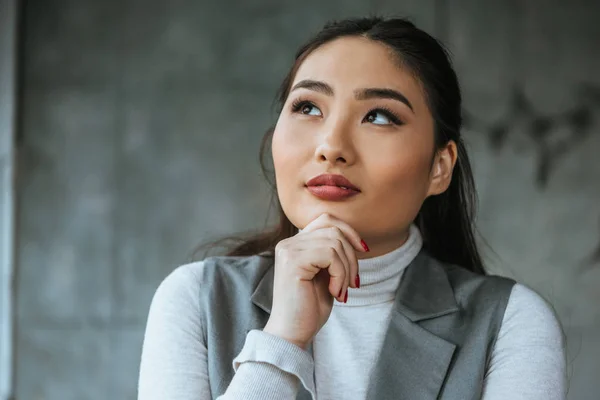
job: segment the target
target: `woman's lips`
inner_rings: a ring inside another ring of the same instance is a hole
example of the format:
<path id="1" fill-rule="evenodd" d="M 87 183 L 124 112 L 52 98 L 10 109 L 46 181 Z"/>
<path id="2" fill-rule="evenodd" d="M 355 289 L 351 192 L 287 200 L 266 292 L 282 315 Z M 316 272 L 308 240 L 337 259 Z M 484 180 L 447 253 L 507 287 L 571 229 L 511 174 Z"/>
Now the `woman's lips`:
<path id="1" fill-rule="evenodd" d="M 318 186 L 306 186 L 307 190 L 312 194 L 317 197 L 324 200 L 337 201 L 346 199 L 356 195 L 360 193 L 359 191 L 348 188 L 341 187 L 337 186 L 322 185 Z"/>
<path id="2" fill-rule="evenodd" d="M 353 184 L 345 176 L 338 174 L 322 174 L 309 180 L 306 184 L 306 188 L 315 196 L 323 200 L 338 201 L 346 199 L 356 195 L 360 193 L 360 189 Z"/>

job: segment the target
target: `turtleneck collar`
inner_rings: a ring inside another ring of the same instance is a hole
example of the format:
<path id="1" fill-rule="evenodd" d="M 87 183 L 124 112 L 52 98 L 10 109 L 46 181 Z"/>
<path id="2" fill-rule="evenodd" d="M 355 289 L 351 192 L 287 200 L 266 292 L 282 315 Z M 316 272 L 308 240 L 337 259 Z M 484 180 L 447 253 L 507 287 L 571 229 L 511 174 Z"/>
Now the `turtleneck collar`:
<path id="1" fill-rule="evenodd" d="M 422 237 L 418 228 L 413 223 L 409 229 L 409 237 L 403 245 L 396 249 L 386 254 L 372 258 L 358 260 L 361 285 L 360 289 L 349 288 L 347 303 L 341 303 L 334 299 L 334 306 L 363 306 L 383 303 L 394 299 L 403 273 L 405 269 L 419 253 L 422 247 Z"/>

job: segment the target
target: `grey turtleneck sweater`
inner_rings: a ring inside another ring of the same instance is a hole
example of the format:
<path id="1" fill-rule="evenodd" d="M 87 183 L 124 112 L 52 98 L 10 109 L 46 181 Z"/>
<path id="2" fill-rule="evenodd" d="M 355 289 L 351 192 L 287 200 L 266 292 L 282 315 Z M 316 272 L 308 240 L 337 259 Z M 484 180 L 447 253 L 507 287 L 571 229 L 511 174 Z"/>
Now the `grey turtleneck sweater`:
<path id="1" fill-rule="evenodd" d="M 358 261 L 362 288 L 349 290 L 348 303 L 335 302 L 331 316 L 315 338 L 312 355 L 280 338 L 258 331 L 251 331 L 242 350 L 232 363 L 236 373 L 227 392 L 221 399 L 295 399 L 299 383 L 304 385 L 316 399 L 335 399 L 343 397 L 338 388 L 343 388 L 343 393 L 353 393 L 352 399 L 365 399 L 369 376 L 382 343 L 391 313 L 394 297 L 405 269 L 421 250 L 422 240 L 418 229 L 412 225 L 408 241 L 399 248 L 382 256 Z M 206 349 L 201 333 L 198 293 L 211 283 L 199 280 L 204 263 L 200 262 L 180 267 L 168 276 L 158 288 L 151 305 L 144 342 L 140 371 L 138 400 L 186 400 L 210 398 L 207 370 Z M 521 399 L 534 400 L 565 400 L 566 368 L 563 337 L 559 322 L 549 305 L 535 292 L 523 285 L 516 284 L 513 288 L 486 373 L 482 399 L 487 400 Z"/>

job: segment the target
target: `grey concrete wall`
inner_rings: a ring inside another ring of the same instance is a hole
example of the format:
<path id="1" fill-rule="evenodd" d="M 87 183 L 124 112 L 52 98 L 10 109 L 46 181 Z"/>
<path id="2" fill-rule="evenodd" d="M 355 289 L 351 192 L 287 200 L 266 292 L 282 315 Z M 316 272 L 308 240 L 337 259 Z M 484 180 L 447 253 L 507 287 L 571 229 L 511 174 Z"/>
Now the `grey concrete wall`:
<path id="1" fill-rule="evenodd" d="M 29 0 L 25 7 L 23 128 L 19 151 L 18 280 L 16 389 L 18 399 L 134 399 L 142 336 L 150 298 L 161 279 L 184 260 L 197 242 L 226 233 L 263 226 L 269 196 L 258 167 L 257 156 L 261 135 L 274 120 L 269 105 L 298 45 L 328 19 L 376 12 L 407 15 L 449 43 L 462 79 L 469 118 L 466 135 L 469 140 L 481 196 L 480 228 L 496 254 L 487 252 L 492 271 L 517 277 L 538 290 L 553 302 L 568 332 L 572 377 L 571 399 L 591 399 L 600 389 L 600 259 L 592 257 L 600 243 L 600 129 L 599 114 L 600 26 L 594 20 L 600 8 L 594 1 L 551 2 L 412 1 L 247 2 L 149 1 Z"/>
<path id="2" fill-rule="evenodd" d="M 13 330 L 14 312 L 14 207 L 15 203 L 14 172 L 14 145 L 16 98 L 16 87 L 17 9 L 15 0 L 0 0 L 0 400 L 8 399 L 12 395 L 14 339 Z"/>
<path id="3" fill-rule="evenodd" d="M 570 399 L 597 399 L 600 386 L 600 160 L 600 75 L 600 26 L 594 20 L 600 12 L 599 2 L 579 1 L 564 3 L 536 0 L 524 2 L 513 8 L 489 4 L 485 8 L 474 1 L 462 1 L 461 7 L 449 9 L 448 38 L 455 53 L 458 70 L 462 76 L 467 108 L 472 116 L 467 133 L 475 163 L 481 200 L 480 228 L 497 254 L 488 253 L 492 269 L 517 278 L 540 291 L 555 307 L 561 318 L 568 336 L 568 354 L 571 378 Z"/>

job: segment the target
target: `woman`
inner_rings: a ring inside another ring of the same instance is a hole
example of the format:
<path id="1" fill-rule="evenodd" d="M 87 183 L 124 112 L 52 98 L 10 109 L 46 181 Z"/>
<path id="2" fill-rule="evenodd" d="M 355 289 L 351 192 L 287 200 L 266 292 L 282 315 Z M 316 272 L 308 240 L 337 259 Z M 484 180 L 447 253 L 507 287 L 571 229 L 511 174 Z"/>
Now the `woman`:
<path id="1" fill-rule="evenodd" d="M 271 144 L 281 216 L 279 227 L 246 240 L 228 254 L 178 268 L 159 286 L 151 306 L 143 348 L 138 399 L 437 399 L 509 399 L 548 400 L 565 398 L 565 364 L 563 334 L 551 308 L 533 291 L 508 279 L 485 275 L 473 232 L 474 185 L 470 165 L 461 136 L 461 97 L 456 75 L 441 44 L 406 20 L 370 18 L 331 23 L 299 50 L 295 63 L 280 88 L 280 118 L 264 140 Z"/>

